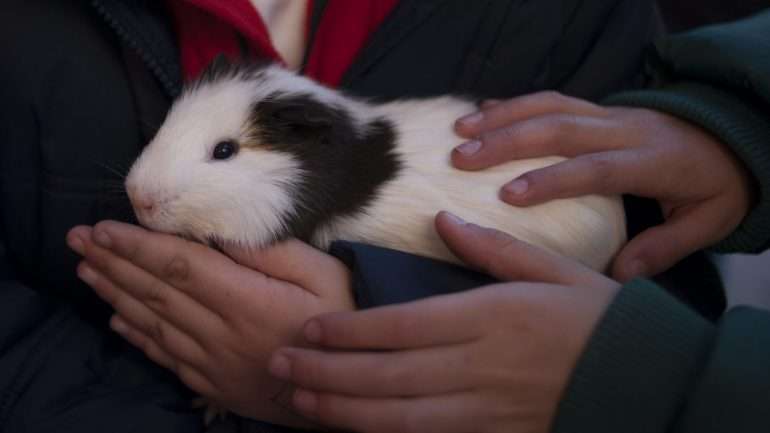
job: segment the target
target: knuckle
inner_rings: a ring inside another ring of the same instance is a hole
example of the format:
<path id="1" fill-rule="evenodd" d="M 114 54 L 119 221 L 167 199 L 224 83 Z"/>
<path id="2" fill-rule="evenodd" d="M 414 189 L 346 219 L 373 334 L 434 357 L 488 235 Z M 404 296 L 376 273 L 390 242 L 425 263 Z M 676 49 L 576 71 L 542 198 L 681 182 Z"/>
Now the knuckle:
<path id="1" fill-rule="evenodd" d="M 480 138 L 483 143 L 485 148 L 493 148 L 506 146 L 508 150 L 513 150 L 511 145 L 520 137 L 520 128 L 517 123 L 513 125 L 510 125 L 488 132 L 482 134 Z"/>
<path id="2" fill-rule="evenodd" d="M 565 103 L 569 98 L 557 91 L 553 90 L 546 90 L 538 93 L 537 95 L 544 103 L 548 105 L 552 105 L 556 106 Z"/>
<path id="3" fill-rule="evenodd" d="M 552 118 L 553 122 L 552 128 L 548 128 L 552 131 L 551 139 L 560 139 L 574 135 L 578 129 L 580 121 L 577 115 L 570 113 L 566 113 L 555 116 Z"/>
<path id="4" fill-rule="evenodd" d="M 165 347 L 168 337 L 168 326 L 161 320 L 156 319 L 149 325 L 148 330 L 148 334 L 153 341 L 157 343 L 161 347 Z"/>
<path id="5" fill-rule="evenodd" d="M 615 170 L 615 162 L 610 158 L 602 154 L 592 154 L 587 157 L 587 162 L 591 175 L 596 187 L 604 187 L 609 185 L 613 178 Z"/>
<path id="6" fill-rule="evenodd" d="M 190 264 L 187 258 L 179 254 L 175 254 L 164 266 L 162 270 L 162 275 L 164 279 L 177 282 L 184 282 L 188 280 L 190 275 Z"/>
<path id="7" fill-rule="evenodd" d="M 168 310 L 169 304 L 169 295 L 165 285 L 162 281 L 154 280 L 152 284 L 148 288 L 145 294 L 144 301 L 150 308 L 156 311 L 164 311 Z"/>

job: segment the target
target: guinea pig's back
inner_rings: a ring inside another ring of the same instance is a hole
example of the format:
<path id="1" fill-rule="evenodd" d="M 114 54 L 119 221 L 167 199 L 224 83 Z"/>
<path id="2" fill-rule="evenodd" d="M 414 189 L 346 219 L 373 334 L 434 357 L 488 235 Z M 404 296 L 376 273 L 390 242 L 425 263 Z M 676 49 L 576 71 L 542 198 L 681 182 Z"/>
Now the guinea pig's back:
<path id="1" fill-rule="evenodd" d="M 396 102 L 379 107 L 380 112 L 396 126 L 397 136 L 396 151 L 402 164 L 400 172 L 379 189 L 376 197 L 362 213 L 337 220 L 321 234 L 322 238 L 339 238 L 376 244 L 450 261 L 457 262 L 434 231 L 433 220 L 438 211 L 446 210 L 477 224 L 496 228 L 527 242 L 576 259 L 595 269 L 603 270 L 625 241 L 625 217 L 620 197 L 589 196 L 559 200 L 527 208 L 514 207 L 499 200 L 499 187 L 525 172 L 565 160 L 560 157 L 539 158 L 513 161 L 481 171 L 462 171 L 453 167 L 450 160 L 451 150 L 464 140 L 453 132 L 454 120 L 476 110 L 475 104 L 448 96 L 426 100 Z"/>

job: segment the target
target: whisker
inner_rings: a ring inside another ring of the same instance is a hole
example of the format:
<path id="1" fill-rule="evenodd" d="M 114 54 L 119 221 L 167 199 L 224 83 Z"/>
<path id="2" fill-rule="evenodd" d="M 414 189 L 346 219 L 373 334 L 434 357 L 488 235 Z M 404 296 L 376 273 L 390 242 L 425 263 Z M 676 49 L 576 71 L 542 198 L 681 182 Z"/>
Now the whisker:
<path id="1" fill-rule="evenodd" d="M 111 166 L 105 163 L 95 160 L 91 160 L 92 163 L 96 164 L 96 165 L 105 169 L 111 173 L 116 175 L 119 179 L 123 180 L 126 178 L 127 174 L 127 170 L 123 170 L 126 172 L 124 172 L 117 168 Z"/>

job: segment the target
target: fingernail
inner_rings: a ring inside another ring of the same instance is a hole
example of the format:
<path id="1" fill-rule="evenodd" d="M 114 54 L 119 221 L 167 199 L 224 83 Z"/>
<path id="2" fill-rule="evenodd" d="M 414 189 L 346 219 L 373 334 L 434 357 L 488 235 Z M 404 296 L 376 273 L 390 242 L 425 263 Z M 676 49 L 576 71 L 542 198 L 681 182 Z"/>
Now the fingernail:
<path id="1" fill-rule="evenodd" d="M 461 124 L 467 126 L 475 126 L 483 120 L 484 115 L 481 111 L 473 114 L 463 117 L 458 120 L 458 124 Z"/>
<path id="2" fill-rule="evenodd" d="M 293 404 L 296 409 L 302 413 L 307 416 L 309 415 L 313 417 L 317 414 L 317 408 L 318 400 L 316 394 L 312 392 L 301 389 L 297 389 L 294 394 L 293 399 Z"/>
<path id="3" fill-rule="evenodd" d="M 646 264 L 640 260 L 634 260 L 628 265 L 626 274 L 628 279 L 631 279 L 639 277 L 643 277 L 647 275 L 648 269 Z"/>
<path id="4" fill-rule="evenodd" d="M 115 314 L 110 321 L 110 326 L 112 330 L 119 334 L 125 334 L 128 330 L 128 326 L 124 320 Z"/>
<path id="5" fill-rule="evenodd" d="M 465 156 L 471 156 L 477 153 L 481 149 L 482 145 L 481 141 L 477 140 L 473 140 L 462 144 L 456 147 L 455 150 L 459 153 Z"/>
<path id="6" fill-rule="evenodd" d="M 75 235 L 71 235 L 67 237 L 67 243 L 70 248 L 78 254 L 82 255 L 84 251 L 84 242 L 79 236 Z"/>
<path id="7" fill-rule="evenodd" d="M 466 224 L 466 221 L 462 219 L 456 215 L 452 213 L 447 211 L 443 211 L 445 218 L 449 220 L 452 224 L 461 226 Z"/>
<path id="8" fill-rule="evenodd" d="M 508 194 L 513 195 L 521 195 L 527 192 L 529 185 L 527 181 L 523 179 L 517 179 L 504 186 L 503 191 Z"/>
<path id="9" fill-rule="evenodd" d="M 289 359 L 286 356 L 279 354 L 273 356 L 271 360 L 269 365 L 268 370 L 271 374 L 277 378 L 285 380 L 289 380 L 291 377 L 291 367 Z"/>
<path id="10" fill-rule="evenodd" d="M 90 285 L 92 285 L 98 279 L 98 274 L 94 271 L 92 267 L 86 263 L 82 263 L 78 268 L 78 277 L 83 281 Z"/>
<path id="11" fill-rule="evenodd" d="M 304 329 L 304 336 L 307 341 L 311 343 L 318 344 L 321 342 L 322 332 L 320 323 L 316 320 L 312 320 L 308 323 L 307 323 Z"/>
<path id="12" fill-rule="evenodd" d="M 103 230 L 97 230 L 94 235 L 95 241 L 97 244 L 105 248 L 110 248 L 111 246 L 111 239 L 109 235 Z"/>
<path id="13" fill-rule="evenodd" d="M 501 103 L 503 101 L 499 99 L 487 99 L 482 101 L 478 104 L 480 108 L 485 109 L 490 108 Z"/>

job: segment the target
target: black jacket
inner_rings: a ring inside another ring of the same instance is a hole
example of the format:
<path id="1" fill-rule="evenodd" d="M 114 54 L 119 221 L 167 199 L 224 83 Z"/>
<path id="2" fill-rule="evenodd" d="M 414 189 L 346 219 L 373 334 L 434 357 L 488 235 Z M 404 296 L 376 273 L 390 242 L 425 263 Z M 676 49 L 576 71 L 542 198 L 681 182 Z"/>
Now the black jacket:
<path id="1" fill-rule="evenodd" d="M 104 320 L 107 310 L 74 273 L 77 257 L 65 247 L 64 235 L 71 226 L 109 219 L 133 221 L 127 199 L 121 191 L 121 177 L 161 123 L 171 101 L 179 92 L 182 84 L 175 40 L 164 10 L 157 1 L 103 0 L 6 0 L 0 18 L 0 150 L 0 431 L 144 431 L 194 431 L 200 429 L 199 416 L 188 409 L 189 397 L 175 380 L 108 332 Z M 658 30 L 651 0 L 402 0 L 344 76 L 342 87 L 356 94 L 381 98 L 459 93 L 480 96 L 506 97 L 543 89 L 556 89 L 569 94 L 596 100 L 614 91 L 643 84 L 642 51 Z M 361 307 L 406 300 L 447 290 L 460 290 L 488 281 L 485 277 L 409 256 L 359 245 L 337 245 L 335 251 L 355 268 L 357 296 Z M 393 267 L 410 270 L 391 288 Z"/>

